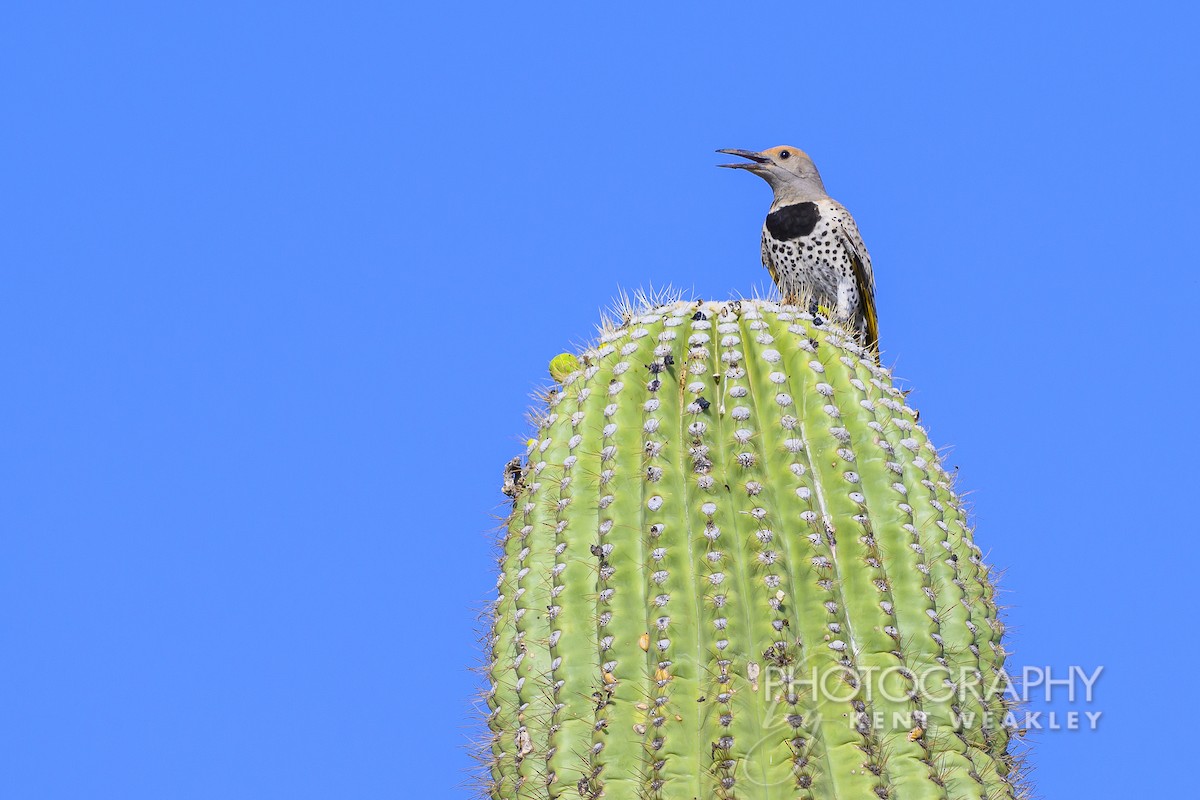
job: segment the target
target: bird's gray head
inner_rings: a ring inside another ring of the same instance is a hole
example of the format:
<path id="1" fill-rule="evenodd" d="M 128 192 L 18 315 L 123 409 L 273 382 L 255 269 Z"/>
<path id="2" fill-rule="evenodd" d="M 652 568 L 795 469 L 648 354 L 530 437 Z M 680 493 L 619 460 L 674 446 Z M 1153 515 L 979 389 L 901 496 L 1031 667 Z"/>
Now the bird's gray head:
<path id="1" fill-rule="evenodd" d="M 804 151 L 792 146 L 778 146 L 759 152 L 735 149 L 723 149 L 716 152 L 747 158 L 747 163 L 721 164 L 721 167 L 747 170 L 761 177 L 768 182 L 774 191 L 776 202 L 793 202 L 813 199 L 827 196 L 820 176 L 812 160 Z"/>

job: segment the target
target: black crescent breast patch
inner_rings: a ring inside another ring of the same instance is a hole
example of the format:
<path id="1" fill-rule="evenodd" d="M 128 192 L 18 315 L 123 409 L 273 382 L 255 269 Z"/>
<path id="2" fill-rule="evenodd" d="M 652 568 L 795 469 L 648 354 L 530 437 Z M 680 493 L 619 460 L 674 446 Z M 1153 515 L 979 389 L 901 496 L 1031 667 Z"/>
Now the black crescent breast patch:
<path id="1" fill-rule="evenodd" d="M 766 219 L 766 228 L 770 235 L 777 240 L 786 241 L 809 235 L 814 229 L 820 218 L 820 212 L 816 204 L 812 202 L 804 202 L 783 207 L 769 214 Z"/>

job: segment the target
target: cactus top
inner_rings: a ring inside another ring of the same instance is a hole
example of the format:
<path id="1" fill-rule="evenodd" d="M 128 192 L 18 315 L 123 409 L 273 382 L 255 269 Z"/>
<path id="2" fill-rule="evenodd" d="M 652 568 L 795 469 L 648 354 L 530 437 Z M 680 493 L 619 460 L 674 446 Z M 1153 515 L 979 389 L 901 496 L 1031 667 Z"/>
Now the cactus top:
<path id="1" fill-rule="evenodd" d="M 992 583 L 947 474 L 904 394 L 850 334 L 795 307 L 759 301 L 722 303 L 681 302 L 630 312 L 579 357 L 578 367 L 549 392 L 524 462 L 506 471 L 513 507 L 506 529 L 490 644 L 490 798 L 860 798 L 864 799 L 1016 797 L 1002 674 L 1004 654 Z"/>

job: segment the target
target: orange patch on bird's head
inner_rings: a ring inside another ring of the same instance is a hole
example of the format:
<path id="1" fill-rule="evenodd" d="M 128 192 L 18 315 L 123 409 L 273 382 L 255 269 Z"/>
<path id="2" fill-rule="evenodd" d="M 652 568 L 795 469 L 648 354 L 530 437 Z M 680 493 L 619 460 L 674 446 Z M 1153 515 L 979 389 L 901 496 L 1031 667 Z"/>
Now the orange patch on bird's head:
<path id="1" fill-rule="evenodd" d="M 786 162 L 793 158 L 797 158 L 811 162 L 811 159 L 806 152 L 796 147 L 792 146 L 781 145 L 762 151 L 761 155 L 768 156 L 778 163 Z"/>

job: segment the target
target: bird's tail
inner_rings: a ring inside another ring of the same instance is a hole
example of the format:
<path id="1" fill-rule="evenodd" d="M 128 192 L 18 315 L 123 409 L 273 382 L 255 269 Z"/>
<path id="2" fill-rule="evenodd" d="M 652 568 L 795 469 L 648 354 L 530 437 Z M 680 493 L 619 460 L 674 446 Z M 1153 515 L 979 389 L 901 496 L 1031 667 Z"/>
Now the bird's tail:
<path id="1" fill-rule="evenodd" d="M 874 355 L 877 363 L 879 359 L 878 323 L 877 315 L 874 303 L 871 298 L 864 298 L 863 307 L 865 345 Z"/>

